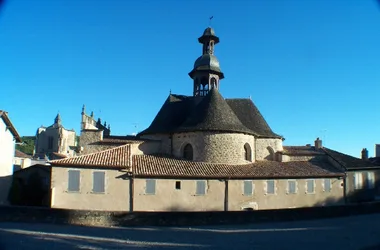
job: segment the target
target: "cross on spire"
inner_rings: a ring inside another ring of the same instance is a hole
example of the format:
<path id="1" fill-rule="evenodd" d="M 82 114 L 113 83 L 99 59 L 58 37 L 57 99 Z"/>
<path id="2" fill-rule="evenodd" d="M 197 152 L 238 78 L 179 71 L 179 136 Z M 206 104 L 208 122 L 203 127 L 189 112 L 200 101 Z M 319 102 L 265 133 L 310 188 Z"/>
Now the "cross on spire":
<path id="1" fill-rule="evenodd" d="M 213 18 L 213 16 L 212 16 L 210 17 L 209 18 L 209 27 L 211 27 L 211 21 Z"/>

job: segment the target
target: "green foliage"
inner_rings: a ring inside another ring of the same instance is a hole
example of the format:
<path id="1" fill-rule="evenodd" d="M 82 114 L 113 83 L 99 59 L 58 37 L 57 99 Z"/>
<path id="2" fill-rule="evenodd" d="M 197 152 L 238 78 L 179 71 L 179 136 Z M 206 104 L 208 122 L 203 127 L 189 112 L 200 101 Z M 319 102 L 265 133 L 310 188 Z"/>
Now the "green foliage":
<path id="1" fill-rule="evenodd" d="M 35 137 L 33 136 L 24 136 L 20 138 L 23 140 L 23 144 L 21 145 L 16 145 L 16 149 L 24 153 L 29 155 L 33 155 L 34 148 L 35 144 Z"/>

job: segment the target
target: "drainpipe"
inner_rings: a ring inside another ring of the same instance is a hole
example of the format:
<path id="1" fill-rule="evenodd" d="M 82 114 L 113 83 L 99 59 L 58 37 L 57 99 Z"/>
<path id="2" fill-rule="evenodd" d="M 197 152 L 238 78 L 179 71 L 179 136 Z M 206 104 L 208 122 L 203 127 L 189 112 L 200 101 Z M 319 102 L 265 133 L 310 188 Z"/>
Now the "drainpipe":
<path id="1" fill-rule="evenodd" d="M 347 178 L 347 173 L 345 173 L 343 178 L 343 182 L 344 196 L 344 203 L 347 204 L 348 204 L 347 195 L 347 180 L 346 182 Z"/>
<path id="2" fill-rule="evenodd" d="M 130 177 L 130 212 L 133 212 L 134 210 L 134 173 L 132 169 L 132 173 Z"/>
<path id="3" fill-rule="evenodd" d="M 224 204 L 224 211 L 228 211 L 228 179 L 226 179 L 224 180 L 225 184 L 225 189 Z"/>

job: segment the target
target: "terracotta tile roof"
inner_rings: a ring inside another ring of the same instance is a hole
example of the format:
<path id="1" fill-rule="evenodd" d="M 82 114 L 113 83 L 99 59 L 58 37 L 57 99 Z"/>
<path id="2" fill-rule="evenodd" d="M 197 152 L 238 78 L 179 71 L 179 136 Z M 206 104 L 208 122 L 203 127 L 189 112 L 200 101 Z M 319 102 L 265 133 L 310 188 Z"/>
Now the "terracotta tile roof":
<path id="1" fill-rule="evenodd" d="M 17 131 L 10 120 L 6 111 L 0 110 L 0 119 L 1 117 L 7 127 L 13 135 L 17 143 L 18 142 L 22 142 L 21 138 Z"/>
<path id="2" fill-rule="evenodd" d="M 118 168 L 127 168 L 131 166 L 130 162 L 131 154 L 130 145 L 124 145 L 103 151 L 75 157 L 61 159 L 57 160 L 49 161 L 49 163 L 55 166 L 65 166 L 88 167 L 95 167 Z"/>
<path id="3" fill-rule="evenodd" d="M 133 172 L 136 177 L 172 177 L 195 178 L 229 178 L 233 179 L 246 178 L 299 178 L 322 177 L 332 177 L 343 176 L 344 174 L 332 166 L 327 162 L 318 161 L 318 162 L 307 161 L 288 162 L 262 161 L 250 164 L 242 165 L 237 165 L 217 164 L 187 161 L 160 156 L 146 155 L 133 155 Z"/>
<path id="4" fill-rule="evenodd" d="M 316 148 L 312 146 L 283 146 L 283 150 L 282 154 L 287 155 L 305 156 L 314 155 L 322 155 L 326 154 L 322 151 L 318 151 L 314 149 Z"/>
<path id="5" fill-rule="evenodd" d="M 15 157 L 22 158 L 26 158 L 31 159 L 32 157 L 32 156 L 20 151 L 21 150 L 17 150 L 16 148 L 15 153 Z"/>

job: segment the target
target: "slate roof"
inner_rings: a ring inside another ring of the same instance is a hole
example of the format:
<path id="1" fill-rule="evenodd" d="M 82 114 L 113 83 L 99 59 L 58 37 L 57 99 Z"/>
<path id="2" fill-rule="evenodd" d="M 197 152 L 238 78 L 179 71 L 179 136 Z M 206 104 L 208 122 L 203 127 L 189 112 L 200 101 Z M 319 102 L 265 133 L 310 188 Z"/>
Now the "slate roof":
<path id="1" fill-rule="evenodd" d="M 10 120 L 6 111 L 0 110 L 0 117 L 6 125 L 7 127 L 14 137 L 17 143 L 18 142 L 22 142 L 21 138 L 16 129 Z"/>
<path id="2" fill-rule="evenodd" d="M 131 154 L 130 145 L 125 145 L 98 152 L 80 156 L 50 161 L 48 162 L 55 166 L 65 166 L 86 167 L 93 167 L 116 168 L 127 168 L 131 166 Z"/>
<path id="3" fill-rule="evenodd" d="M 192 111 L 183 124 L 181 124 L 177 130 L 177 132 L 198 131 L 212 131 L 235 132 L 239 132 L 249 134 L 253 134 L 253 132 L 243 125 L 227 103 L 220 94 L 218 90 L 215 88 L 210 91 L 208 95 L 202 99 L 198 105 Z"/>
<path id="4" fill-rule="evenodd" d="M 328 148 L 323 148 L 322 150 L 328 155 L 332 157 L 334 159 L 342 166 L 346 169 L 349 170 L 363 169 L 380 168 L 379 166 L 376 166 L 369 161 L 358 158 L 339 152 L 333 150 Z"/>
<path id="5" fill-rule="evenodd" d="M 206 97 L 199 97 L 176 95 L 170 95 L 165 102 L 149 127 L 143 131 L 138 135 L 155 134 L 162 134 L 188 131 L 215 131 L 234 132 L 252 134 L 259 137 L 272 138 L 282 138 L 273 132 L 257 108 L 250 99 L 229 99 L 225 100 L 216 89 L 212 89 Z"/>
<path id="6" fill-rule="evenodd" d="M 283 150 L 282 154 L 287 155 L 302 156 L 321 155 L 325 155 L 325 153 L 321 151 L 317 150 L 316 151 L 314 146 L 283 146 Z"/>
<path id="7" fill-rule="evenodd" d="M 269 161 L 261 161 L 254 163 L 242 165 L 215 164 L 211 163 L 197 162 L 182 160 L 160 156 L 146 155 L 134 155 L 132 159 L 133 163 L 133 172 L 136 177 L 189 178 L 223 178 L 236 179 L 259 178 L 305 178 L 340 177 L 345 175 L 327 162 L 320 161 L 316 162 L 308 161 L 283 162 Z"/>
<path id="8" fill-rule="evenodd" d="M 271 129 L 266 121 L 256 106 L 251 99 L 226 99 L 227 104 L 231 107 L 240 121 L 248 128 L 260 137 L 278 138 L 282 138 L 281 136 L 274 133 Z"/>

